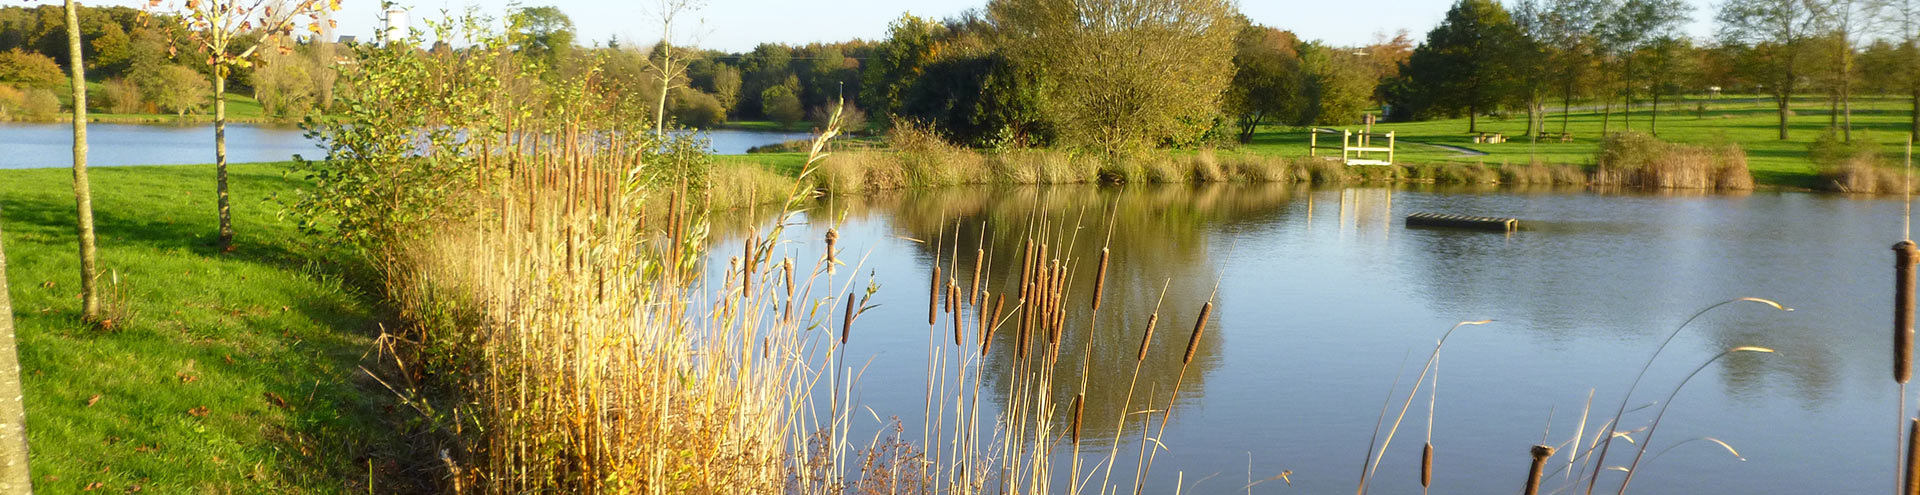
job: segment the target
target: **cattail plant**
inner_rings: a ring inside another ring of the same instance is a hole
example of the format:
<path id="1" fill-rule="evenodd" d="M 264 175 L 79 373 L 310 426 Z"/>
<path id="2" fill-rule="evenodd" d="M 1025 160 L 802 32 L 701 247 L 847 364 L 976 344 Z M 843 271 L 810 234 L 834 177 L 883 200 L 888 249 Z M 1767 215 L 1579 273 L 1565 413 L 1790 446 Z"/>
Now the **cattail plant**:
<path id="1" fill-rule="evenodd" d="M 928 321 L 929 325 L 933 325 L 937 324 L 937 316 L 940 309 L 940 295 L 943 282 L 941 275 L 941 268 L 936 259 L 930 278 L 930 287 L 928 311 Z"/>
<path id="2" fill-rule="evenodd" d="M 1523 490 L 1523 495 L 1537 495 L 1541 484 L 1545 462 L 1555 453 L 1555 448 L 1547 445 L 1535 445 L 1530 449 L 1531 461 L 1529 472 Z"/>
<path id="3" fill-rule="evenodd" d="M 1904 240 L 1892 246 L 1896 256 L 1895 276 L 1896 274 L 1894 325 L 1894 378 L 1896 382 L 1903 385 L 1909 382 L 1912 376 L 1913 350 L 1915 331 L 1914 322 L 1916 266 L 1920 266 L 1920 247 L 1910 240 Z"/>
<path id="4" fill-rule="evenodd" d="M 1110 252 L 1108 248 L 1102 248 L 1101 254 L 1098 263 L 1091 305 L 1091 309 L 1098 310 L 1102 301 L 1104 285 L 1108 268 Z"/>
<path id="5" fill-rule="evenodd" d="M 1905 474 L 1901 486 L 1901 494 L 1906 495 L 1920 495 L 1920 471 L 1920 419 L 1909 419 L 1907 432 L 1906 453 Z"/>

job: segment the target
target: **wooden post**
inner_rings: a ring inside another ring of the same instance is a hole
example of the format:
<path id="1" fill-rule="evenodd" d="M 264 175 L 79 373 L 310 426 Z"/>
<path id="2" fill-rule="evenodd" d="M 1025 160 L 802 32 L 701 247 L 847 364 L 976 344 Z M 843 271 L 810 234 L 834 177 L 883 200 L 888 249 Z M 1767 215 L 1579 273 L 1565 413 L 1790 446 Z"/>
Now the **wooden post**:
<path id="1" fill-rule="evenodd" d="M 1391 165 L 1394 163 L 1394 155 L 1396 146 L 1395 139 L 1395 132 L 1391 131 L 1386 134 L 1389 139 L 1388 164 Z"/>
<path id="2" fill-rule="evenodd" d="M 1351 144 L 1353 132 L 1349 129 L 1343 129 L 1342 154 L 1342 163 L 1345 164 L 1350 160 L 1349 151 L 1352 146 Z"/>
<path id="3" fill-rule="evenodd" d="M 1309 157 L 1317 157 L 1317 153 L 1318 149 L 1317 142 L 1318 129 L 1309 127 Z"/>

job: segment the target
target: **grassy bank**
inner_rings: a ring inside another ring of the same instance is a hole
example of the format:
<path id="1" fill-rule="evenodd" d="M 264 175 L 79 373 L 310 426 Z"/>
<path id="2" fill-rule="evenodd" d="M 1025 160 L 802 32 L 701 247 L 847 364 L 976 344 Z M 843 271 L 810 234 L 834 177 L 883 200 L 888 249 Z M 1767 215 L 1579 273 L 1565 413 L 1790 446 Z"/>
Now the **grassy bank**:
<path id="1" fill-rule="evenodd" d="M 1754 181 L 1763 186 L 1833 190 L 1810 155 L 1810 145 L 1827 130 L 1833 115 L 1823 98 L 1795 98 L 1789 140 L 1778 140 L 1778 114 L 1772 102 L 1747 98 L 1664 102 L 1657 116 L 1658 137 L 1668 141 L 1693 144 L 1738 144 L 1746 151 Z M 1400 144 L 1396 157 L 1401 162 L 1432 164 L 1524 164 L 1536 160 L 1552 163 L 1591 164 L 1599 148 L 1603 120 L 1609 131 L 1633 130 L 1645 132 L 1657 117 L 1651 109 L 1637 107 L 1630 115 L 1616 110 L 1610 118 L 1598 110 L 1577 110 L 1563 115 L 1551 106 L 1546 128 L 1554 138 L 1533 144 L 1525 137 L 1526 121 L 1524 114 L 1513 114 L 1504 118 L 1480 117 L 1479 131 L 1505 134 L 1511 141 L 1498 144 L 1473 144 L 1466 118 L 1376 125 L 1376 132 L 1395 132 Z M 1908 132 L 1910 104 L 1906 98 L 1860 97 L 1853 102 L 1853 139 L 1880 143 L 1889 156 L 1898 151 Z M 1246 150 L 1269 156 L 1306 157 L 1308 135 L 1297 128 L 1268 127 L 1261 130 Z M 1486 153 L 1479 156 L 1429 145 L 1447 145 Z M 1574 140 L 1564 143 L 1557 138 L 1563 124 Z"/>
<path id="2" fill-rule="evenodd" d="M 391 429 L 376 424 L 387 395 L 366 389 L 357 368 L 377 331 L 371 308 L 357 291 L 314 262 L 325 248 L 303 243 L 291 221 L 278 219 L 279 205 L 264 198 L 289 193 L 300 181 L 282 178 L 283 164 L 244 164 L 231 167 L 238 250 L 222 255 L 210 246 L 215 229 L 211 166 L 108 167 L 91 170 L 100 260 L 112 329 L 96 329 L 80 321 L 70 173 L 67 169 L 0 170 L 0 212 L 20 346 L 35 486 L 40 493 L 110 492 L 193 493 L 367 493 L 369 473 L 395 469 L 369 442 L 394 441 Z"/>

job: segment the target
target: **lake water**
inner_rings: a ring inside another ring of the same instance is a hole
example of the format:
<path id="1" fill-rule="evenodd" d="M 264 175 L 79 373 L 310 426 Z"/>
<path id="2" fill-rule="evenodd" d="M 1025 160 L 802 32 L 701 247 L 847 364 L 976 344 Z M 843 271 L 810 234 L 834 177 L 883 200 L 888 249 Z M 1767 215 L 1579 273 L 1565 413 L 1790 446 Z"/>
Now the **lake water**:
<path id="1" fill-rule="evenodd" d="M 1669 331 L 1696 311 L 1739 296 L 1765 297 L 1798 309 L 1790 314 L 1749 302 L 1722 307 L 1688 327 L 1659 358 L 1631 403 L 1662 401 L 1689 371 L 1730 346 L 1767 346 L 1778 354 L 1737 354 L 1706 368 L 1673 401 L 1647 456 L 1681 445 L 1640 465 L 1631 487 L 1638 493 L 1884 493 L 1894 481 L 1895 384 L 1889 378 L 1892 245 L 1902 233 L 1900 202 L 1771 191 L 1744 195 L 1606 194 L 1577 190 L 1229 186 L 959 188 L 822 202 L 807 217 L 837 219 L 844 267 L 831 282 L 840 294 L 878 283 L 874 308 L 855 321 L 843 365 L 859 376 L 852 399 L 855 448 L 898 416 L 908 442 L 922 438 L 929 368 L 956 369 L 929 364 L 930 347 L 960 360 L 979 355 L 975 346 L 955 351 L 946 315 L 937 330 L 926 325 L 928 283 L 936 242 L 960 245 L 961 286 L 967 287 L 981 232 L 990 261 L 985 281 L 995 293 L 1017 286 L 1023 233 L 1042 216 L 1055 228 L 1080 225 L 1069 252 L 1076 261 L 1062 354 L 1076 356 L 1090 345 L 1084 463 L 1103 463 L 1124 411 L 1166 407 L 1167 391 L 1180 387 L 1146 493 L 1171 493 L 1178 478 L 1187 493 L 1245 493 L 1247 484 L 1290 471 L 1291 487 L 1277 480 L 1252 487 L 1254 493 L 1352 493 L 1390 387 L 1396 414 L 1437 337 L 1456 321 L 1496 319 L 1456 331 L 1441 354 L 1432 438 L 1436 451 L 1433 493 L 1505 493 L 1522 486 L 1532 444 L 1560 445 L 1542 494 L 1566 486 L 1565 454 L 1592 392 L 1589 439 L 1618 405 L 1632 376 Z M 1424 389 L 1407 413 L 1370 486 L 1374 493 L 1416 493 L 1428 400 Z M 980 418 L 989 424 L 1006 402 L 1014 368 L 1013 331 L 1001 331 L 981 366 Z M 1519 217 L 1529 229 L 1509 234 L 1404 227 L 1404 215 L 1419 211 Z M 826 225 L 816 221 L 790 229 L 780 256 L 817 260 Z M 1112 257 L 1102 309 L 1090 333 L 1088 303 L 1094 262 L 1110 228 Z M 1130 482 L 1141 443 L 1140 416 L 1126 420 L 1112 479 Z M 1196 357 L 1182 378 L 1181 357 L 1195 317 L 1217 283 L 1218 295 Z M 1127 406 L 1138 340 L 1165 286 L 1160 325 Z M 1081 388 L 1077 356 L 1054 375 L 1054 398 L 1063 409 Z M 1070 471 L 1064 439 L 1052 459 L 1057 488 Z M 1605 464 L 1626 465 L 1635 446 L 1620 440 Z M 1628 413 L 1626 428 L 1645 426 L 1658 407 Z M 1705 435 L 1725 441 L 1747 458 L 1743 462 L 1709 441 L 1682 442 Z M 1611 494 L 1623 473 L 1608 471 L 1599 489 Z M 738 251 L 737 236 L 714 251 L 723 259 Z"/>
<path id="2" fill-rule="evenodd" d="M 194 164 L 212 163 L 215 159 L 212 124 L 172 125 L 92 123 L 88 125 L 89 166 Z M 71 127 L 64 123 L 0 123 L 0 169 L 60 167 L 71 166 Z M 311 158 L 323 158 L 324 152 L 297 127 L 230 123 L 227 127 L 229 163 L 236 163 L 290 160 L 296 154 Z M 751 147 L 810 137 L 805 133 L 793 133 L 728 130 L 701 131 L 709 139 L 712 149 L 718 154 L 741 154 Z"/>

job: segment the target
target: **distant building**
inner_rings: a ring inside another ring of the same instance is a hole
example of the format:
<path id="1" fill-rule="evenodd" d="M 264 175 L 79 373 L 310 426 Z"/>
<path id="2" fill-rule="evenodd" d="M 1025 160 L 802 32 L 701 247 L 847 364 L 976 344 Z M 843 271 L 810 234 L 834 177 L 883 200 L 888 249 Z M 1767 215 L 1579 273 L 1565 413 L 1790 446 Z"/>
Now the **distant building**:
<path id="1" fill-rule="evenodd" d="M 341 44 L 352 44 L 356 43 L 357 39 L 354 35 L 343 35 L 339 36 L 337 42 Z"/>

